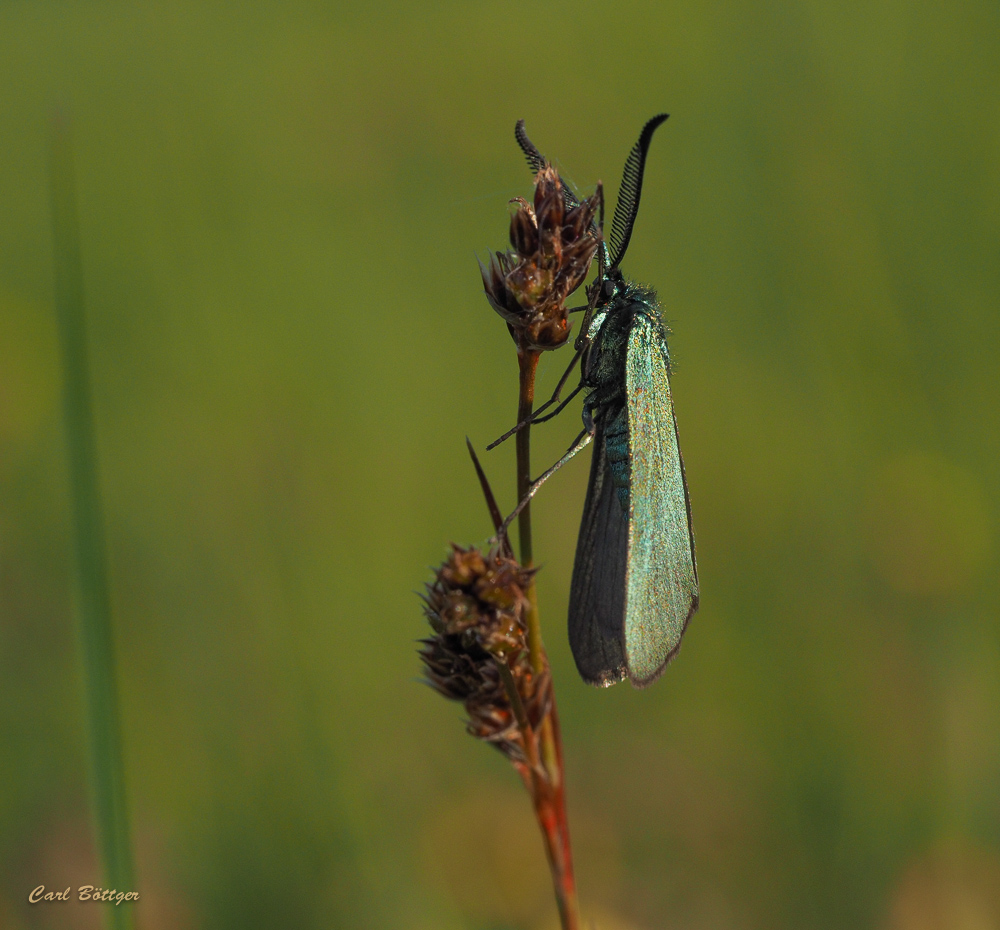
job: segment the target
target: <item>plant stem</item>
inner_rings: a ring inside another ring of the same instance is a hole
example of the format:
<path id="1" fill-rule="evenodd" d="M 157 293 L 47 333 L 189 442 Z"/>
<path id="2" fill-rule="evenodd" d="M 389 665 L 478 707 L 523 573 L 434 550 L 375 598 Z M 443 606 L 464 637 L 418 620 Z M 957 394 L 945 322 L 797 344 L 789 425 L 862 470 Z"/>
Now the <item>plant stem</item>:
<path id="1" fill-rule="evenodd" d="M 518 349 L 519 377 L 518 424 L 530 418 L 533 409 L 535 376 L 539 357 L 539 352 Z M 527 593 L 530 604 L 526 617 L 530 655 L 533 668 L 537 675 L 544 671 L 545 661 L 538 614 L 535 586 L 533 581 Z M 530 464 L 530 424 L 516 434 L 516 457 L 517 497 L 519 502 L 526 495 L 531 483 Z M 518 516 L 520 562 L 524 567 L 530 568 L 533 564 L 531 516 L 531 504 L 529 500 Z"/>
<path id="2" fill-rule="evenodd" d="M 579 917 L 567 816 L 565 806 L 562 751 L 556 703 L 553 689 L 550 713 L 542 724 L 539 739 L 541 751 L 540 762 L 546 777 L 540 779 L 537 769 L 531 774 L 531 784 L 537 818 L 543 834 L 563 930 L 578 930 Z M 533 410 L 535 379 L 539 353 L 528 349 L 518 349 L 519 377 L 518 424 L 529 418 Z M 535 675 L 547 674 L 548 662 L 542 640 L 535 585 L 533 580 L 526 593 L 529 604 L 526 614 L 530 658 Z M 519 502 L 524 498 L 531 483 L 530 454 L 530 424 L 516 434 L 517 489 Z M 530 501 L 518 517 L 520 561 L 525 568 L 533 565 Z"/>
<path id="3" fill-rule="evenodd" d="M 578 906 L 565 811 L 564 797 L 561 787 L 550 791 L 539 792 L 534 795 L 536 817 L 541 827 L 553 881 L 562 930 L 578 930 L 579 924 Z"/>
<path id="4" fill-rule="evenodd" d="M 79 625 L 85 686 L 92 794 L 99 848 L 107 887 L 124 892 L 134 891 L 120 727 L 106 547 L 90 393 L 79 234 L 76 209 L 71 146 L 66 125 L 57 123 L 54 134 L 51 167 L 56 305 L 62 344 L 64 372 L 64 410 L 74 522 L 74 539 L 77 568 Z M 131 930 L 133 913 L 127 905 L 104 907 L 106 926 L 115 930 Z"/>

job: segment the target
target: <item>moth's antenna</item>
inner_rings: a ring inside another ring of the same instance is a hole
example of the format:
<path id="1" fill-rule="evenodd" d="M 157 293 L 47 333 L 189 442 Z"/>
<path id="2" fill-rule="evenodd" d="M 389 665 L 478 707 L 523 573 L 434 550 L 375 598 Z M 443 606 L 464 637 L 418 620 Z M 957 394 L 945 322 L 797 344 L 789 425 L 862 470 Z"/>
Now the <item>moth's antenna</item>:
<path id="1" fill-rule="evenodd" d="M 537 174 L 548 162 L 527 136 L 525 128 L 525 121 L 522 119 L 517 122 L 515 130 L 515 137 L 526 157 L 529 167 L 533 174 Z M 560 180 L 562 188 L 564 202 L 568 210 L 579 205 L 580 202 L 560 174 Z"/>
<path id="2" fill-rule="evenodd" d="M 537 174 L 546 163 L 546 160 L 528 137 L 526 133 L 524 119 L 519 119 L 516 125 L 515 132 L 515 137 L 518 143 L 525 155 L 529 166 L 533 174 Z"/>
<path id="3" fill-rule="evenodd" d="M 643 128 L 638 141 L 632 149 L 626 161 L 621 188 L 619 192 L 613 219 L 610 241 L 612 257 L 611 268 L 617 268 L 624 255 L 630 240 L 639 205 L 646 157 L 654 131 L 668 118 L 668 114 L 659 114 L 648 121 Z"/>

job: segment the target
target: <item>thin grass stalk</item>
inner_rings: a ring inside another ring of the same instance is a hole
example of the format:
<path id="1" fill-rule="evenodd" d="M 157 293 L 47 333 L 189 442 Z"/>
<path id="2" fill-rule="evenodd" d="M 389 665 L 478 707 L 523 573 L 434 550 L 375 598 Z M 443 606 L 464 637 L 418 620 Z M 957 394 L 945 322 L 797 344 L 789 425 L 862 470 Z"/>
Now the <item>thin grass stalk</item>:
<path id="1" fill-rule="evenodd" d="M 527 349 L 520 349 L 518 353 L 519 381 L 518 423 L 528 420 L 533 410 L 535 377 L 540 353 Z M 529 647 L 532 665 L 536 673 L 544 672 L 545 658 L 538 615 L 536 588 L 533 581 L 527 592 L 530 605 L 526 615 Z M 523 500 L 531 484 L 530 465 L 530 424 L 516 434 L 517 500 Z M 533 567 L 533 555 L 531 517 L 531 505 L 530 500 L 519 513 L 518 520 L 520 561 L 525 568 Z"/>
<path id="2" fill-rule="evenodd" d="M 66 125 L 60 121 L 55 127 L 51 163 L 51 190 L 54 243 L 55 296 L 62 349 L 64 374 L 63 395 L 78 591 L 77 603 L 85 695 L 92 803 L 105 886 L 124 892 L 133 891 L 133 868 L 126 798 L 104 522 L 99 490 L 99 477 L 91 401 L 79 231 L 76 204 L 71 143 Z M 112 930 L 132 930 L 132 910 L 128 905 L 105 907 L 106 926 Z"/>
<path id="3" fill-rule="evenodd" d="M 563 930 L 578 930 L 579 914 L 565 801 L 562 755 L 557 706 L 553 693 L 550 713 L 543 723 L 539 735 L 541 754 L 540 762 L 547 772 L 547 779 L 533 778 L 533 795 L 537 820 L 542 830 L 548 860 L 553 878 L 558 909 Z M 540 353 L 524 348 L 518 350 L 519 378 L 518 423 L 528 421 L 533 410 L 537 365 Z M 526 592 L 528 606 L 525 615 L 532 666 L 537 674 L 544 673 L 548 663 L 542 641 L 535 583 L 533 578 Z M 517 433 L 516 446 L 517 488 L 519 500 L 525 499 L 530 483 L 530 423 Z M 530 501 L 518 515 L 520 563 L 529 569 L 533 563 Z"/>

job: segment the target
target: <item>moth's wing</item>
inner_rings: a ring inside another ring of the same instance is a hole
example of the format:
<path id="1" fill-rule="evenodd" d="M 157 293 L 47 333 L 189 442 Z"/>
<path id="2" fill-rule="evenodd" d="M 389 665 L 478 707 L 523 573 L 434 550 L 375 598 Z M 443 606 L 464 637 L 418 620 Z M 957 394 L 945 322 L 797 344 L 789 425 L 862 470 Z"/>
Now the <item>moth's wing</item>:
<path id="1" fill-rule="evenodd" d="M 614 487 L 606 454 L 603 430 L 598 427 L 593 450 L 590 478 L 576 552 L 569 604 L 569 641 L 579 672 L 586 683 L 606 687 L 621 681 L 627 673 L 622 640 L 625 606 L 625 584 L 628 538 L 628 524 Z"/>
<path id="2" fill-rule="evenodd" d="M 655 680 L 679 648 L 686 625 L 698 606 L 698 582 L 688 494 L 679 446 L 668 375 L 669 370 L 662 330 L 643 314 L 636 313 L 629 335 L 626 368 L 630 463 L 630 508 L 624 644 L 628 675 L 634 685 L 641 688 Z"/>

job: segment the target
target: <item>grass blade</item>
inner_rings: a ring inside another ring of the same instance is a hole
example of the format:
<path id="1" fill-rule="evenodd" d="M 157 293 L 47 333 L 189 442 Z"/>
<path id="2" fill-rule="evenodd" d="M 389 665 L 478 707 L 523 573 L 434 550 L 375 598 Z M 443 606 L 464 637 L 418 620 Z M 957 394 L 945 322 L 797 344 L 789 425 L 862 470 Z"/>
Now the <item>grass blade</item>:
<path id="1" fill-rule="evenodd" d="M 64 375 L 63 396 L 78 586 L 78 611 L 86 700 L 87 728 L 94 813 L 106 886 L 125 893 L 134 890 L 125 787 L 105 536 L 91 402 L 80 247 L 70 137 L 64 120 L 55 125 L 51 164 L 51 189 L 54 242 L 55 295 L 62 349 Z M 104 911 L 109 929 L 130 930 L 133 924 L 131 907 L 108 905 Z"/>

